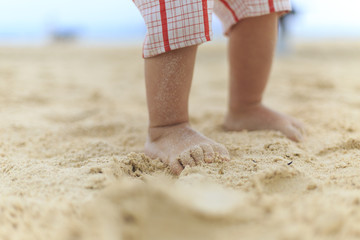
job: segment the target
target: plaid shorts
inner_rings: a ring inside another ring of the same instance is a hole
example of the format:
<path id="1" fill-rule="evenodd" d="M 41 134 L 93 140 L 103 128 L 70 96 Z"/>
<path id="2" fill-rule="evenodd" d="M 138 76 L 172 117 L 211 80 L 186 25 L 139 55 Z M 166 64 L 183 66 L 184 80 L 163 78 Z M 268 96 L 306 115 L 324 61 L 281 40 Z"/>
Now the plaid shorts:
<path id="1" fill-rule="evenodd" d="M 212 40 L 212 11 L 218 16 L 223 25 L 224 33 L 227 34 L 233 25 L 244 18 L 264 15 L 275 12 L 285 13 L 291 10 L 290 0 L 133 0 L 144 18 L 147 28 L 147 34 L 144 42 L 143 53 L 144 58 L 152 57 L 162 53 L 176 49 L 199 44 Z"/>

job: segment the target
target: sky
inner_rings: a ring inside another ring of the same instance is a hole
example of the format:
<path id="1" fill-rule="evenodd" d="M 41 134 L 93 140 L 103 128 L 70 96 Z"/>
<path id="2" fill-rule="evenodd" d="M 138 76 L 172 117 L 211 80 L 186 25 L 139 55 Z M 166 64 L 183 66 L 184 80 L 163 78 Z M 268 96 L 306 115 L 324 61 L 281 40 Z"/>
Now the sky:
<path id="1" fill-rule="evenodd" d="M 73 31 L 79 32 L 84 38 L 103 40 L 107 39 L 122 40 L 142 39 L 146 31 L 142 18 L 138 11 L 131 0 L 23 0 L 0 0 L 0 40 L 28 40 L 41 38 L 54 29 L 62 31 Z M 360 4 L 360 0 L 292 0 L 293 4 L 299 14 L 292 19 L 292 25 L 291 32 L 293 36 L 301 38 L 356 37 L 360 38 L 360 13 L 359 15 Z M 213 23 L 215 38 L 221 38 L 221 23 L 215 18 Z"/>

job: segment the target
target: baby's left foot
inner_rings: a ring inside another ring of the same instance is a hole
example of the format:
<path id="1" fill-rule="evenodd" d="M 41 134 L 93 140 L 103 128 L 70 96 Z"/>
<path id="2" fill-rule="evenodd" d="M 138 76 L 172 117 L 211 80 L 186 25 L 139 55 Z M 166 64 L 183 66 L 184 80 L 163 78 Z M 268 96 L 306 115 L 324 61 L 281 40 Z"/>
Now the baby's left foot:
<path id="1" fill-rule="evenodd" d="M 301 141 L 303 137 L 302 133 L 304 130 L 303 124 L 297 120 L 291 117 L 277 112 L 270 109 L 260 104 L 252 106 L 247 107 L 240 111 L 234 112 L 229 112 L 225 119 L 223 126 L 225 130 L 231 131 L 250 130 L 248 131 L 257 130 L 276 130 L 281 132 L 290 139 L 297 142 Z"/>

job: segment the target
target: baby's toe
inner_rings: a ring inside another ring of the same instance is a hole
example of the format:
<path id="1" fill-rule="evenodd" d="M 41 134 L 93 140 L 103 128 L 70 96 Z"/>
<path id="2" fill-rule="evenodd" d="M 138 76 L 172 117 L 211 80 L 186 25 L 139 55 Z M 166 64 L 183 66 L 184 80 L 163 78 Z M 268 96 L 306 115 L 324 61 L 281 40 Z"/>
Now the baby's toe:
<path id="1" fill-rule="evenodd" d="M 289 119 L 291 120 L 291 124 L 296 128 L 302 133 L 305 131 L 305 127 L 303 123 L 300 121 L 294 118 Z"/>
<path id="2" fill-rule="evenodd" d="M 290 139 L 296 142 L 298 142 L 302 141 L 303 137 L 301 132 L 295 127 L 291 124 L 287 125 L 284 129 L 284 134 Z"/>
<path id="3" fill-rule="evenodd" d="M 201 144 L 200 147 L 202 148 L 204 157 L 204 161 L 207 163 L 215 162 L 214 161 L 215 157 L 215 153 L 213 147 L 211 145 L 207 144 Z"/>
<path id="4" fill-rule="evenodd" d="M 198 146 L 194 146 L 191 150 L 191 156 L 194 160 L 197 165 L 203 163 L 205 159 L 204 153 L 203 149 L 200 146 L 196 145 Z"/>
<path id="5" fill-rule="evenodd" d="M 178 159 L 173 160 L 175 161 L 170 161 L 169 166 L 171 173 L 175 175 L 180 175 L 180 174 L 183 170 L 184 168 L 181 163 L 180 163 Z"/>
<path id="6" fill-rule="evenodd" d="M 218 154 L 222 160 L 227 161 L 231 160 L 230 159 L 230 155 L 228 151 L 225 147 L 226 146 L 224 146 L 220 144 L 216 144 L 212 145 L 212 146 L 215 153 L 219 153 Z"/>
<path id="7" fill-rule="evenodd" d="M 196 165 L 195 162 L 194 158 L 191 155 L 191 154 L 190 150 L 185 150 L 187 151 L 182 152 L 178 158 L 178 160 L 182 165 L 184 167 L 188 165 L 188 166 L 192 167 Z"/>

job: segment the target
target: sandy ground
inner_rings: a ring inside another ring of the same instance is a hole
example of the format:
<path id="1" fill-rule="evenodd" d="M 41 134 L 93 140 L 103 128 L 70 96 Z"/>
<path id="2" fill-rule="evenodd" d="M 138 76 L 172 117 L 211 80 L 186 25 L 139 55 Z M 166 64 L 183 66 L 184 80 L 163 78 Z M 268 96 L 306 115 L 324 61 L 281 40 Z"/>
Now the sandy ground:
<path id="1" fill-rule="evenodd" d="M 360 233 L 360 43 L 317 43 L 299 45 L 291 56 L 277 58 L 265 98 L 268 105 L 299 118 L 307 127 L 307 135 L 303 143 L 294 143 L 274 131 L 245 132 L 223 132 L 220 126 L 226 109 L 227 69 L 225 45 L 208 44 L 200 47 L 190 102 L 191 120 L 194 127 L 210 137 L 224 144 L 230 150 L 232 161 L 224 163 L 219 162 L 185 169 L 178 178 L 170 175 L 168 169 L 160 161 L 147 159 L 141 152 L 146 135 L 147 117 L 142 68 L 141 49 L 68 47 L 24 48 L 0 48 L 0 239 L 23 240 L 62 239 L 66 240 L 81 239 L 129 240 L 136 239 L 191 239 L 359 239 Z"/>

